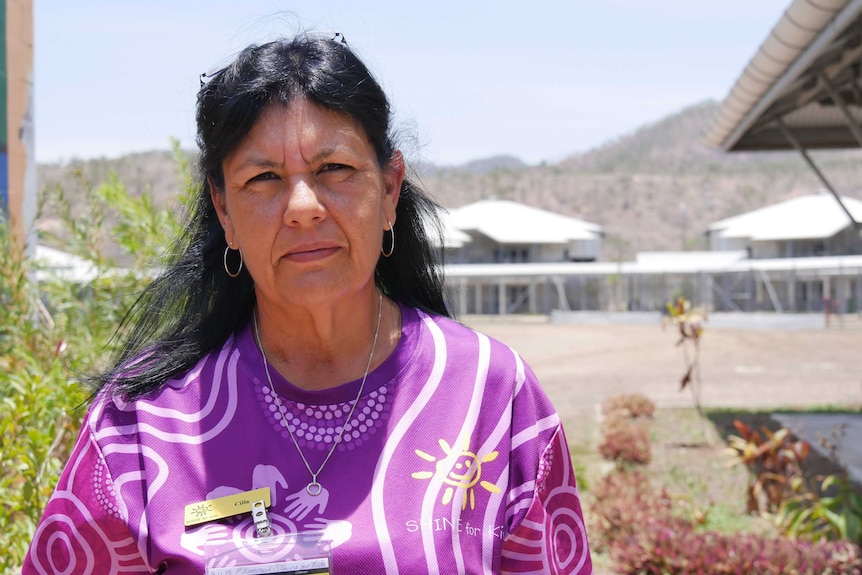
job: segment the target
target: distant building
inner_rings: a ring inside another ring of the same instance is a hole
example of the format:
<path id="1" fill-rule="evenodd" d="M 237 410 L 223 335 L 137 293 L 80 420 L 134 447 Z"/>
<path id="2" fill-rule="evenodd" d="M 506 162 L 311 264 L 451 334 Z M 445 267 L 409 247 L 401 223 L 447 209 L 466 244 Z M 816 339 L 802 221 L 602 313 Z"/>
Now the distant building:
<path id="1" fill-rule="evenodd" d="M 487 199 L 451 210 L 445 218 L 447 233 L 447 245 L 446 260 L 452 263 L 511 263 L 584 262 L 595 261 L 599 255 L 603 233 L 602 226 L 507 200 Z"/>
<path id="2" fill-rule="evenodd" d="M 847 215 L 832 195 L 824 192 L 795 198 L 713 223 L 706 232 L 710 249 L 716 251 L 745 250 L 751 259 L 814 257 L 853 255 L 862 255 L 862 239 Z M 862 221 L 862 202 L 843 196 L 842 202 L 857 221 Z"/>
<path id="3" fill-rule="evenodd" d="M 447 260 L 454 254 L 458 254 L 463 250 L 464 246 L 472 241 L 472 236 L 453 227 L 450 221 L 450 213 L 443 210 L 440 214 L 443 226 L 443 247 L 445 251 Z M 429 234 L 433 241 L 435 238 L 435 234 Z"/>
<path id="4" fill-rule="evenodd" d="M 710 311 L 822 312 L 826 309 L 842 313 L 859 311 L 862 300 L 862 240 L 838 202 L 829 194 L 816 194 L 790 200 L 713 223 L 707 231 L 711 252 L 641 252 L 630 262 L 596 262 L 602 238 L 601 226 L 510 202 L 491 199 L 451 211 L 446 220 L 447 230 L 445 275 L 450 302 L 457 313 L 549 313 L 553 310 L 576 311 L 661 311 L 667 302 L 681 296 Z M 844 203 L 857 219 L 862 220 L 862 202 L 844 197 Z"/>
<path id="5" fill-rule="evenodd" d="M 709 228 L 713 249 L 749 249 L 751 273 L 719 278 L 715 290 L 732 309 L 750 310 L 859 312 L 862 308 L 862 258 L 858 234 L 851 229 L 849 219 L 862 222 L 859 202 L 841 196 L 812 158 L 808 151 L 862 147 L 862 134 L 858 77 L 862 56 L 859 46 L 859 31 L 862 24 L 862 5 L 861 1 L 813 2 L 809 0 L 792 0 L 775 27 L 757 50 L 724 101 L 705 141 L 727 152 L 796 150 L 831 194 L 802 198 L 718 222 Z"/>
<path id="6" fill-rule="evenodd" d="M 459 313 L 509 313 L 519 310 L 535 313 L 545 313 L 558 301 L 566 288 L 558 279 L 547 277 L 526 277 L 520 275 L 537 266 L 595 262 L 600 252 L 603 230 L 599 225 L 507 200 L 488 199 L 453 209 L 444 215 L 445 256 L 450 294 Z M 503 276 L 495 275 L 488 276 L 489 266 L 502 270 Z M 466 275 L 452 276 L 458 268 L 464 269 Z"/>

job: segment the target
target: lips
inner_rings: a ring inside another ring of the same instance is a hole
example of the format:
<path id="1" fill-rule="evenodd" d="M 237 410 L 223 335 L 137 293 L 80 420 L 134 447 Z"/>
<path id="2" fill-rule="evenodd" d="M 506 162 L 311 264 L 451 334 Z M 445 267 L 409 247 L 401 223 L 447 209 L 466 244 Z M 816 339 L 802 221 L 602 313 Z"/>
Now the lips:
<path id="1" fill-rule="evenodd" d="M 340 249 L 336 244 L 326 242 L 322 243 L 316 243 L 299 245 L 292 248 L 285 254 L 284 258 L 290 261 L 302 263 L 309 262 L 313 262 L 325 259 L 332 256 Z"/>

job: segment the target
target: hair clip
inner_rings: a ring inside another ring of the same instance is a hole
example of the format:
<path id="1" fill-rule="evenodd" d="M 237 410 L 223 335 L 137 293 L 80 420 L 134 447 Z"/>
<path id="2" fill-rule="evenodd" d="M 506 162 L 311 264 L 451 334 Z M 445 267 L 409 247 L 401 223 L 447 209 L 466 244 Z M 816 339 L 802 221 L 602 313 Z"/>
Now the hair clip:
<path id="1" fill-rule="evenodd" d="M 347 42 L 345 37 L 342 33 L 338 32 L 336 32 L 333 38 L 333 41 L 338 41 L 340 37 L 340 42 L 345 45 L 347 45 Z"/>
<path id="2" fill-rule="evenodd" d="M 203 73 L 199 76 L 201 87 L 204 87 L 207 82 L 215 77 L 219 75 L 227 69 L 223 67 L 216 69 L 212 69 L 209 71 Z"/>

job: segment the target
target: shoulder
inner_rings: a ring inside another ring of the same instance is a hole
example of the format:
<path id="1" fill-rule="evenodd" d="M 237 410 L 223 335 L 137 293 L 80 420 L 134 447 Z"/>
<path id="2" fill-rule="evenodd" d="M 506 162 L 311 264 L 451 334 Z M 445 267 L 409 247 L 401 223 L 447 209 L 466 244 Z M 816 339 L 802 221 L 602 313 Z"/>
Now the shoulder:
<path id="1" fill-rule="evenodd" d="M 166 379 L 158 389 L 131 400 L 113 390 L 108 386 L 98 394 L 91 405 L 85 422 L 96 439 L 104 437 L 109 429 L 126 431 L 138 431 L 137 424 L 153 419 L 166 420 L 183 417 L 184 413 L 197 410 L 205 404 L 222 379 L 236 379 L 240 353 L 235 336 L 231 336 L 220 347 L 205 354 L 189 369 L 182 373 Z"/>
<path id="2" fill-rule="evenodd" d="M 514 426 L 520 428 L 537 426 L 542 429 L 541 438 L 547 439 L 555 426 L 559 424 L 559 418 L 550 400 L 544 391 L 535 372 L 517 351 L 507 344 L 452 319 L 417 312 L 428 328 L 439 330 L 439 346 L 443 346 L 448 357 L 448 364 L 457 369 L 476 371 L 477 378 L 481 377 L 499 393 L 505 393 L 513 398 Z"/>

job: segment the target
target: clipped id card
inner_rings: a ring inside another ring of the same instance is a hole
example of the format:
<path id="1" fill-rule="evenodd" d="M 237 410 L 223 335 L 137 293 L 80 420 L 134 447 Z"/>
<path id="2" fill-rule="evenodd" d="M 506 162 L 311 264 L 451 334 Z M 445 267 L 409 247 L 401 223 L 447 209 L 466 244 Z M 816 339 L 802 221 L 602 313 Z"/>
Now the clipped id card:
<path id="1" fill-rule="evenodd" d="M 262 575 L 266 574 L 283 575 L 332 575 L 330 542 L 322 539 L 323 531 L 310 531 L 287 534 L 276 534 L 263 537 L 252 537 L 208 542 L 205 547 L 205 575 Z"/>

